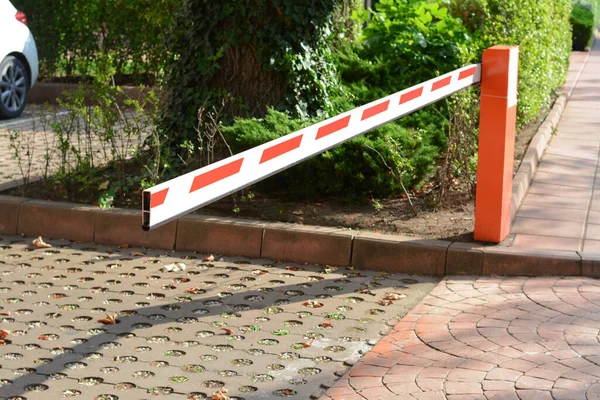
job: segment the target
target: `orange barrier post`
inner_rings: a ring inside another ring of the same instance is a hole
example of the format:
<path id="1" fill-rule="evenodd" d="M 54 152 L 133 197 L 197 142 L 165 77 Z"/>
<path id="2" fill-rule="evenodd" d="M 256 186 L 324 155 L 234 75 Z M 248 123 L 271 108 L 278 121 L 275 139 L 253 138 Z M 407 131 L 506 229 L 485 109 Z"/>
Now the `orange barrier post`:
<path id="1" fill-rule="evenodd" d="M 478 162 L 475 210 L 475 223 L 474 236 L 475 240 L 499 243 L 509 234 L 510 221 L 516 116 L 519 46 L 494 46 L 484 51 L 482 61 Z"/>

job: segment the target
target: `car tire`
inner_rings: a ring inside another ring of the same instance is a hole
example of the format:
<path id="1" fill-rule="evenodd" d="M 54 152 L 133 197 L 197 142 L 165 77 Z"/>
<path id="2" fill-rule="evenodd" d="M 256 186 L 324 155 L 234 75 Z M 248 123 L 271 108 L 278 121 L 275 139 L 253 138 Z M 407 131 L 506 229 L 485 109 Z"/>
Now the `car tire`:
<path id="1" fill-rule="evenodd" d="M 13 56 L 7 56 L 0 64 L 0 118 L 5 119 L 16 118 L 21 114 L 25 107 L 27 102 L 29 91 L 29 78 L 27 70 L 21 60 Z"/>

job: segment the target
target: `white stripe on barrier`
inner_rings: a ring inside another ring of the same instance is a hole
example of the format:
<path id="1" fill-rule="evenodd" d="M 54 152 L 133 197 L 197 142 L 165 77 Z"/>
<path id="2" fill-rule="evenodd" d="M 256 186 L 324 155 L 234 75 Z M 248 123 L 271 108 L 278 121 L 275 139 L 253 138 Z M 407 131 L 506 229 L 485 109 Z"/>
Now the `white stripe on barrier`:
<path id="1" fill-rule="evenodd" d="M 508 72 L 509 73 L 508 80 L 508 92 L 507 96 L 508 100 L 508 107 L 516 106 L 517 104 L 518 73 L 519 55 L 519 49 L 520 48 L 516 47 L 509 50 L 511 54 L 510 56 Z"/>
<path id="2" fill-rule="evenodd" d="M 143 191 L 143 226 L 145 230 L 152 229 L 248 186 L 381 125 L 392 121 L 481 81 L 481 64 L 474 64 L 459 69 L 344 113 L 230 157 L 155 186 Z"/>

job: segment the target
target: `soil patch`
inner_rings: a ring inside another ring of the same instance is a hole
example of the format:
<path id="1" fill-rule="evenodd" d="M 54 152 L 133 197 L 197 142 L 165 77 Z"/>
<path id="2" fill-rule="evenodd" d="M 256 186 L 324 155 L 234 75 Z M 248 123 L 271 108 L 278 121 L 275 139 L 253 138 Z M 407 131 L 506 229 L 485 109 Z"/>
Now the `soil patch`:
<path id="1" fill-rule="evenodd" d="M 413 207 L 404 196 L 380 200 L 366 199 L 364 204 L 344 204 L 333 200 L 323 199 L 312 202 L 299 202 L 280 194 L 277 198 L 270 197 L 251 188 L 235 196 L 229 196 L 199 210 L 196 214 L 258 220 L 273 221 L 371 231 L 434 239 L 443 239 L 465 242 L 473 241 L 474 211 L 474 197 L 467 191 L 456 188 L 448 194 L 442 206 L 436 209 L 434 205 L 435 191 L 411 196 Z M 75 183 L 53 187 L 49 187 L 42 181 L 29 184 L 27 188 L 16 188 L 6 191 L 1 194 L 56 201 L 65 201 L 97 205 L 101 190 Z M 521 130 L 515 144 L 515 172 L 530 142 L 548 113 L 548 108 L 538 119 Z M 126 196 L 115 199 L 114 206 L 125 208 L 141 209 L 141 191 L 131 191 Z M 127 167 L 129 176 L 139 175 L 143 167 L 135 162 L 130 162 Z M 109 167 L 97 174 L 113 182 L 115 174 Z"/>

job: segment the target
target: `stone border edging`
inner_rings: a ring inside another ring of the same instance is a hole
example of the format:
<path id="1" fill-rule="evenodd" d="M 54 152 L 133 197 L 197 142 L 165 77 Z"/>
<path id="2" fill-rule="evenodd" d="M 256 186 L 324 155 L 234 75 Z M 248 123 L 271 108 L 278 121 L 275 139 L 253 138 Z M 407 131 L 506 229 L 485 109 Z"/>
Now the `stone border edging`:
<path id="1" fill-rule="evenodd" d="M 581 253 L 504 247 L 474 243 L 464 243 L 353 231 L 345 229 L 194 215 L 186 216 L 148 232 L 142 231 L 139 211 L 123 209 L 102 210 L 92 206 L 0 195 L 0 234 L 64 239 L 108 245 L 128 245 L 182 251 L 192 251 L 303 263 L 339 265 L 352 265 L 357 268 L 399 272 L 424 275 L 577 275 L 600 276 L 600 253 Z"/>

